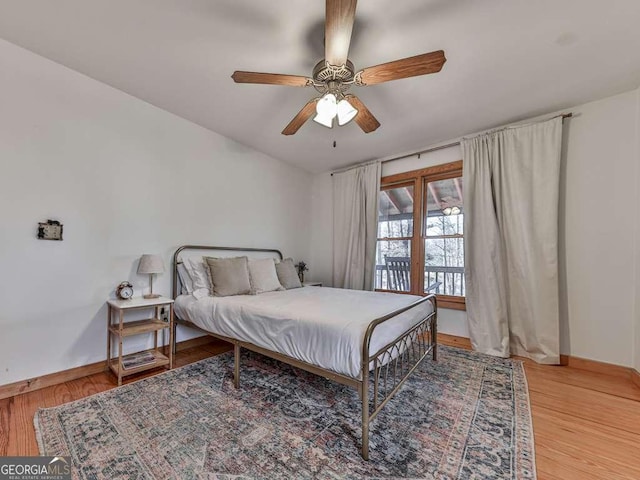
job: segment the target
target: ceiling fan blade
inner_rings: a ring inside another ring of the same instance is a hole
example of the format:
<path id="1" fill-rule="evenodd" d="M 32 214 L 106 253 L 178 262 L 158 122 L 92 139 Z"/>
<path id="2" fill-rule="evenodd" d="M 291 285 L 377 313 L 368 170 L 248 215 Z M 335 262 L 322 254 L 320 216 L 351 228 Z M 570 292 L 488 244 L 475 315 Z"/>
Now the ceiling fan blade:
<path id="1" fill-rule="evenodd" d="M 232 76 L 233 80 L 237 83 L 267 84 L 274 85 L 295 86 L 304 87 L 313 85 L 313 80 L 307 77 L 300 76 L 279 74 L 239 71 L 235 71 Z"/>
<path id="2" fill-rule="evenodd" d="M 372 85 L 394 80 L 433 73 L 439 72 L 446 61 L 444 51 L 440 50 L 433 52 L 419 55 L 363 69 L 363 70 L 356 75 L 356 83 L 360 85 Z"/>
<path id="3" fill-rule="evenodd" d="M 355 17 L 355 13 L 357 0 L 326 0 L 325 46 L 325 59 L 330 65 L 339 66 L 346 64 Z"/>
<path id="4" fill-rule="evenodd" d="M 381 126 L 379 122 L 362 102 L 358 97 L 350 94 L 345 96 L 345 97 L 349 102 L 358 112 L 354 120 L 365 133 L 371 133 Z"/>
<path id="5" fill-rule="evenodd" d="M 282 132 L 283 135 L 292 135 L 296 133 L 299 129 L 316 111 L 316 107 L 317 99 L 314 98 L 307 103 L 285 128 Z"/>

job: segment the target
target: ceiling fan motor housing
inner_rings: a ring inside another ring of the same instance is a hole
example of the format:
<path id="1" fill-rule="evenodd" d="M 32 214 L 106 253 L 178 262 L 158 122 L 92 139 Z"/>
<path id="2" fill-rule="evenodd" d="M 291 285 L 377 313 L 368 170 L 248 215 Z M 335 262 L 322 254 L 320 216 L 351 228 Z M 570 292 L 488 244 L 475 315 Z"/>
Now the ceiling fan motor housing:
<path id="1" fill-rule="evenodd" d="M 345 64 L 340 66 L 336 66 L 329 64 L 326 60 L 322 60 L 313 68 L 313 75 L 314 85 L 319 92 L 324 93 L 330 92 L 333 93 L 344 93 L 354 83 L 355 71 L 352 61 L 347 60 Z"/>

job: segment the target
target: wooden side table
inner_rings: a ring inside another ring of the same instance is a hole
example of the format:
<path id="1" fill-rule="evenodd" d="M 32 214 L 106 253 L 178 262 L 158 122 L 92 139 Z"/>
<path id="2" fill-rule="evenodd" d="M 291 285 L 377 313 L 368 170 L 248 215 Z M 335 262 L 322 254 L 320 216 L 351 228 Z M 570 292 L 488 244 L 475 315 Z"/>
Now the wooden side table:
<path id="1" fill-rule="evenodd" d="M 167 366 L 170 370 L 173 366 L 173 352 L 171 347 L 173 343 L 174 325 L 173 299 L 162 297 L 150 299 L 136 297 L 127 300 L 115 299 L 108 301 L 107 331 L 107 364 L 109 368 L 117 377 L 119 387 L 122 383 L 123 377 L 161 366 Z M 123 338 L 135 335 L 153 333 L 154 337 L 154 348 L 148 351 L 152 356 L 147 363 L 127 368 L 123 367 L 123 360 L 143 352 L 138 352 L 123 357 Z M 125 322 L 124 318 L 127 311 L 154 308 L 154 318 Z M 169 328 L 168 356 L 161 352 L 158 345 L 158 332 L 165 330 Z M 112 340 L 118 340 L 118 356 L 112 358 Z M 163 321 L 160 312 L 163 307 L 168 309 L 168 315 L 169 321 Z M 116 320 L 114 323 L 114 314 L 116 314 Z"/>

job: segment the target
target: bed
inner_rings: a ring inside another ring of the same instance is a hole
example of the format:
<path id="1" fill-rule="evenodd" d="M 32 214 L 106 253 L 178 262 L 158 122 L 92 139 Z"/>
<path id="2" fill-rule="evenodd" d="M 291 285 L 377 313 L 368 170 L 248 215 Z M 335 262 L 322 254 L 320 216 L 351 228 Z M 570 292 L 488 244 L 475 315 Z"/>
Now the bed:
<path id="1" fill-rule="evenodd" d="M 369 426 L 383 407 L 400 388 L 406 379 L 429 354 L 437 361 L 437 302 L 434 294 L 423 297 L 376 292 L 369 292 L 323 287 L 307 287 L 249 295 L 196 298 L 192 295 L 182 295 L 178 269 L 185 255 L 229 256 L 234 254 L 247 255 L 269 255 L 281 260 L 283 256 L 279 250 L 267 249 L 187 245 L 176 249 L 173 261 L 173 293 L 176 323 L 186 325 L 233 344 L 234 348 L 234 386 L 238 389 L 240 382 L 240 350 L 245 348 L 354 388 L 359 392 L 362 405 L 362 435 L 361 452 L 364 459 L 369 458 Z"/>

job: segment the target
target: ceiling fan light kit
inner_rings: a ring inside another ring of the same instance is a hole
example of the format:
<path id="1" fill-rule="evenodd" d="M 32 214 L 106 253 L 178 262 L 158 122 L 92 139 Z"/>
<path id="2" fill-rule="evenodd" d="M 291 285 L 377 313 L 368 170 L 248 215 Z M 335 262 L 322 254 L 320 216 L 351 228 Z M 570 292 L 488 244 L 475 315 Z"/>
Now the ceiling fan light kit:
<path id="1" fill-rule="evenodd" d="M 341 126 L 345 125 L 349 122 L 354 119 L 358 112 L 340 93 L 341 98 L 338 102 L 337 95 L 332 93 L 327 93 L 316 102 L 316 116 L 312 119 L 316 122 L 326 127 L 331 128 L 333 127 L 334 120 L 337 116 L 338 124 Z"/>
<path id="2" fill-rule="evenodd" d="M 264 84 L 306 87 L 312 86 L 320 93 L 321 97 L 310 100 L 282 131 L 283 135 L 293 135 L 315 112 L 314 121 L 331 129 L 337 116 L 339 126 L 345 125 L 353 119 L 365 133 L 373 132 L 381 125 L 368 109 L 355 95 L 346 93 L 352 85 L 366 86 L 399 79 L 439 72 L 446 61 L 444 51 L 440 50 L 366 68 L 356 72 L 353 63 L 347 58 L 355 16 L 357 0 L 326 0 L 325 43 L 325 59 L 317 63 L 313 70 L 312 77 L 241 71 L 235 71 L 232 77 L 236 83 Z"/>

